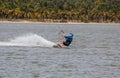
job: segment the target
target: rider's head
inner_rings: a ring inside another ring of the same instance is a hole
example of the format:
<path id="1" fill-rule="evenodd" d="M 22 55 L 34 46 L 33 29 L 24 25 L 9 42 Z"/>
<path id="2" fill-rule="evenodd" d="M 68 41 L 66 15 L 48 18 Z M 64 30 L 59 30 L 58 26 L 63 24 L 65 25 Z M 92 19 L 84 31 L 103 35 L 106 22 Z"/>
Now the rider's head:
<path id="1" fill-rule="evenodd" d="M 69 35 L 73 37 L 75 35 L 73 33 L 69 33 L 71 34 Z"/>

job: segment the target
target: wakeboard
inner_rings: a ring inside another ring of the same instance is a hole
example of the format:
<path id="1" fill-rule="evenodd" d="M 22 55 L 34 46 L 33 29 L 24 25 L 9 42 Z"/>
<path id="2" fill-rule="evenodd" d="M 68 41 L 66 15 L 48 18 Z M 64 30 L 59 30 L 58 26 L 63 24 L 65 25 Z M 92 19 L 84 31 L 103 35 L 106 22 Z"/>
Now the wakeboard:
<path id="1" fill-rule="evenodd" d="M 55 45 L 52 46 L 55 48 L 61 48 L 63 47 L 59 44 Z"/>

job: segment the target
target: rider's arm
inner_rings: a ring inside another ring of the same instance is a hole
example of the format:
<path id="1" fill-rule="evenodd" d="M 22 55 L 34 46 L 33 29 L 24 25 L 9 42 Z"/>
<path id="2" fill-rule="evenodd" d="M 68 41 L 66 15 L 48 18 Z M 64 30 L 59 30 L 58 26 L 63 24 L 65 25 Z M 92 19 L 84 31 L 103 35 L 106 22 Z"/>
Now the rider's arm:
<path id="1" fill-rule="evenodd" d="M 60 35 L 63 37 L 65 37 L 65 34 L 63 33 Z"/>
<path id="2" fill-rule="evenodd" d="M 63 37 L 65 37 L 65 34 L 62 30 L 61 35 Z"/>

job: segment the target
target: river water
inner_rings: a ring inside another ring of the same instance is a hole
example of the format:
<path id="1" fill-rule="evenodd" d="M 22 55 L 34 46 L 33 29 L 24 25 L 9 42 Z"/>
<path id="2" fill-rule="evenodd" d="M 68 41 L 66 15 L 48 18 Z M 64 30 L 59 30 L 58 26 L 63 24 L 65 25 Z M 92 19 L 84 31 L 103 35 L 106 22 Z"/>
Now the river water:
<path id="1" fill-rule="evenodd" d="M 0 23 L 0 78 L 120 78 L 120 24 L 54 24 L 24 23 Z M 70 31 L 74 33 L 74 39 L 72 43 L 69 47 L 59 48 L 53 48 L 52 46 L 58 43 L 59 42 L 64 40 L 60 35 L 60 30 L 64 30 L 64 31 L 67 35 Z"/>

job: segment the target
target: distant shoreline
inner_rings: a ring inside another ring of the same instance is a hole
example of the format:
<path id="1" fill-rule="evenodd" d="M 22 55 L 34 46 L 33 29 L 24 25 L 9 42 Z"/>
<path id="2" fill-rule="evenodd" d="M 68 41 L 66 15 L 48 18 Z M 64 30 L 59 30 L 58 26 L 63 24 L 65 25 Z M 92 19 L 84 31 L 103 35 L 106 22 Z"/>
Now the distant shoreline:
<path id="1" fill-rule="evenodd" d="M 32 23 L 45 24 L 120 24 L 120 23 L 112 23 L 114 22 L 109 23 L 108 21 L 108 23 L 102 22 L 104 23 L 100 22 L 101 23 L 93 22 L 87 22 L 89 23 L 81 22 L 52 22 L 54 21 L 51 22 L 47 21 L 43 22 L 39 21 L 35 21 L 23 20 L 14 20 L 16 21 L 10 20 L 11 21 L 7 20 L 0 20 L 0 23 Z"/>

